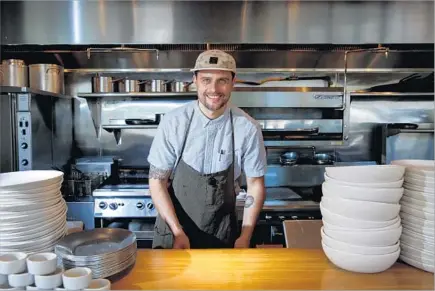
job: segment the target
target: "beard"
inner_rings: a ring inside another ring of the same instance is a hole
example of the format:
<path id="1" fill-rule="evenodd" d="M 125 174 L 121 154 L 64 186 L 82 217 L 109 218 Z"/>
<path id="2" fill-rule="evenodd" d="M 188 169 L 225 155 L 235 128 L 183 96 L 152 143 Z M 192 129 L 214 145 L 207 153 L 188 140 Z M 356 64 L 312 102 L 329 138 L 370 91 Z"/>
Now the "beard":
<path id="1" fill-rule="evenodd" d="M 225 107 L 229 100 L 229 97 L 226 96 L 222 94 L 215 94 L 211 96 L 205 93 L 204 93 L 200 99 L 199 97 L 199 101 L 203 104 L 204 107 L 211 111 L 217 111 Z"/>

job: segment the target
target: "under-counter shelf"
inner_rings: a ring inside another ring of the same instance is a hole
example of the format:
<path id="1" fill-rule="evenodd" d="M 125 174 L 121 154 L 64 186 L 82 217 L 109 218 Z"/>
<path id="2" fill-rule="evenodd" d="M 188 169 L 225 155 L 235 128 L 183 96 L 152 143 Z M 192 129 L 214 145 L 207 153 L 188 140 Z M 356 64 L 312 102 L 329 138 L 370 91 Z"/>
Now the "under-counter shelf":
<path id="1" fill-rule="evenodd" d="M 22 94 L 30 94 L 44 96 L 51 97 L 68 99 L 72 99 L 72 97 L 67 95 L 59 94 L 51 92 L 34 89 L 32 89 L 28 87 L 6 86 L 0 86 L 0 91 L 1 93 Z"/>
<path id="2" fill-rule="evenodd" d="M 119 98 L 126 97 L 142 98 L 157 97 L 186 97 L 197 96 L 197 92 L 196 91 L 193 91 L 189 92 L 130 92 L 124 93 L 120 92 L 100 93 L 78 93 L 77 95 L 78 97 L 89 98 L 95 98 L 116 97 L 121 97 Z"/>

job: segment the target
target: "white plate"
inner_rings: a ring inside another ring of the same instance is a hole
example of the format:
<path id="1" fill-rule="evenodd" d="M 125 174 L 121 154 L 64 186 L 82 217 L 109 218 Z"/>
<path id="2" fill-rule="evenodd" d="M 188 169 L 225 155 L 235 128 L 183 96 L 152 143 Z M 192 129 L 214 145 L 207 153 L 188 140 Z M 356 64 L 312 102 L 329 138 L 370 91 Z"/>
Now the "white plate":
<path id="1" fill-rule="evenodd" d="M 413 170 L 417 170 L 434 171 L 435 169 L 435 161 L 433 160 L 423 160 L 413 159 L 409 159 L 407 160 L 395 160 L 390 163 L 393 165 L 399 165 L 404 166 L 408 169 Z"/>
<path id="2" fill-rule="evenodd" d="M 408 214 L 415 216 L 419 218 L 429 220 L 434 222 L 435 216 L 433 213 L 429 213 L 417 208 L 411 204 L 405 202 L 401 202 L 401 211 Z"/>
<path id="3" fill-rule="evenodd" d="M 0 197 L 4 198 L 5 197 L 12 197 L 16 195 L 21 196 L 25 194 L 30 195 L 40 195 L 44 193 L 51 192 L 57 189 L 60 190 L 63 181 L 61 180 L 60 182 L 56 183 L 54 183 L 45 187 L 33 188 L 26 190 L 11 191 L 1 190 L 0 193 Z"/>
<path id="4" fill-rule="evenodd" d="M 435 196 L 424 192 L 410 190 L 408 189 L 404 189 L 404 196 L 406 196 L 417 200 L 431 203 L 435 203 Z"/>
<path id="5" fill-rule="evenodd" d="M 411 214 L 406 213 L 402 211 L 398 213 L 402 219 L 408 221 L 413 224 L 418 225 L 422 227 L 426 226 L 432 228 L 434 228 L 435 227 L 435 223 L 432 221 L 420 218 L 415 216 Z"/>
<path id="6" fill-rule="evenodd" d="M 62 196 L 58 196 L 48 200 L 36 202 L 19 203 L 9 204 L 4 204 L 0 205 L 0 212 L 4 213 L 9 212 L 15 212 L 15 213 L 19 212 L 21 213 L 25 211 L 29 211 L 42 210 L 52 206 L 58 204 L 59 202 L 62 198 Z"/>
<path id="7" fill-rule="evenodd" d="M 408 182 L 404 182 L 403 185 L 404 188 L 410 190 L 416 191 L 423 192 L 426 194 L 433 195 L 435 194 L 434 187 L 425 186 L 421 186 L 407 183 Z"/>
<path id="8" fill-rule="evenodd" d="M 425 271 L 429 272 L 434 273 L 434 265 L 432 264 L 427 264 L 417 260 L 410 258 L 404 254 L 401 254 L 399 258 L 404 262 L 412 266 Z"/>
<path id="9" fill-rule="evenodd" d="M 410 198 L 412 197 L 403 196 L 400 203 L 405 203 L 410 205 L 415 208 L 417 208 L 423 211 L 430 213 L 435 214 L 435 204 L 433 203 L 422 201 L 416 199 Z"/>
<path id="10" fill-rule="evenodd" d="M 366 166 L 353 166 L 331 167 L 326 167 L 325 171 L 329 178 L 330 177 L 337 180 L 349 183 L 382 183 L 395 182 L 400 180 L 403 178 L 405 171 L 405 167 L 396 165 L 370 165 Z"/>
<path id="11" fill-rule="evenodd" d="M 33 170 L 29 171 L 23 171 L 3 173 L 0 174 L 0 190 L 12 191 L 29 190 L 35 188 L 42 187 L 46 187 L 55 183 L 59 183 L 63 178 L 63 172 L 59 171 L 49 170 Z"/>
<path id="12" fill-rule="evenodd" d="M 59 209 L 63 209 L 66 205 L 65 200 L 61 199 L 58 204 L 49 207 L 42 210 L 30 210 L 25 213 L 15 212 L 4 212 L 0 211 L 0 225 L 11 223 L 16 223 L 22 221 L 31 221 L 43 217 L 46 219 L 53 217 L 53 214 L 59 212 Z"/>
<path id="13" fill-rule="evenodd" d="M 56 230 L 60 225 L 64 225 L 66 222 L 66 212 L 65 214 L 48 223 L 42 223 L 36 226 L 31 228 L 23 229 L 19 232 L 2 232 L 2 235 L 0 237 L 0 241 L 5 242 L 19 241 L 23 241 L 33 239 L 37 239 L 46 235 Z"/>

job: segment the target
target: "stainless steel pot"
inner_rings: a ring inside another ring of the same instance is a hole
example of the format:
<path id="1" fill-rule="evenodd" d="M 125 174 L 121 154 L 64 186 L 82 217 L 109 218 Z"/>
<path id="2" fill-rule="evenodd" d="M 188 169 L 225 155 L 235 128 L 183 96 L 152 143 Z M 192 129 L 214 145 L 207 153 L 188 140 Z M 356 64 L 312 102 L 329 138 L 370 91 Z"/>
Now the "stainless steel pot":
<path id="1" fill-rule="evenodd" d="M 315 163 L 316 163 L 320 165 L 328 164 L 332 164 L 334 161 L 334 157 L 332 155 L 324 153 L 318 153 L 314 155 L 314 159 Z"/>
<path id="2" fill-rule="evenodd" d="M 141 82 L 137 80 L 124 79 L 119 82 L 119 92 L 127 93 L 130 92 L 140 92 L 140 86 Z"/>
<path id="3" fill-rule="evenodd" d="M 168 91 L 171 92 L 186 92 L 188 91 L 188 87 L 190 83 L 189 82 L 173 81 L 169 83 L 168 84 Z"/>
<path id="4" fill-rule="evenodd" d="M 296 152 L 286 152 L 280 156 L 280 163 L 283 165 L 292 165 L 296 164 L 299 158 L 299 154 Z"/>
<path id="5" fill-rule="evenodd" d="M 167 81 L 165 80 L 151 80 L 151 92 L 166 92 L 167 90 Z"/>
<path id="6" fill-rule="evenodd" d="M 28 68 L 25 64 L 23 60 L 15 59 L 8 59 L 2 61 L 0 72 L 1 84 L 6 86 L 28 87 Z"/>
<path id="7" fill-rule="evenodd" d="M 93 77 L 92 82 L 92 92 L 97 93 L 109 93 L 114 92 L 113 78 L 112 77 L 98 76 L 97 77 Z"/>
<path id="8" fill-rule="evenodd" d="M 34 64 L 29 66 L 30 84 L 30 88 L 50 92 L 60 94 L 64 94 L 64 68 L 61 66 L 53 64 Z"/>

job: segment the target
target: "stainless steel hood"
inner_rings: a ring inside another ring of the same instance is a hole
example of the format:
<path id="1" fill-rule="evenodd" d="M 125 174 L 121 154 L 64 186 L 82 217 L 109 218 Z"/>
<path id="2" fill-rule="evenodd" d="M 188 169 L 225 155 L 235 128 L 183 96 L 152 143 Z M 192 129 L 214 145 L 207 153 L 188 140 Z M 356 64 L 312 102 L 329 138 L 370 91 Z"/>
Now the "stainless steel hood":
<path id="1" fill-rule="evenodd" d="M 219 1 L 89 1 L 73 0 L 71 1 L 1 1 L 1 44 L 87 45 L 116 44 L 202 44 L 206 43 L 285 44 L 387 44 L 434 43 L 434 1 Z"/>

